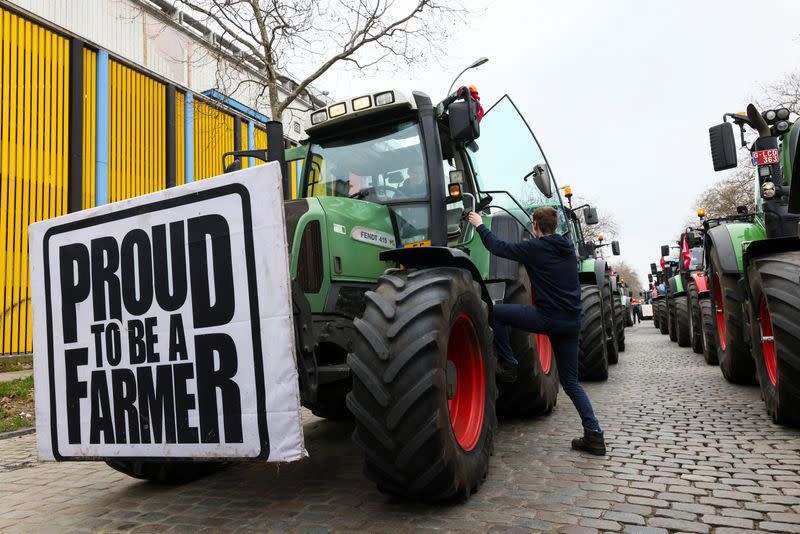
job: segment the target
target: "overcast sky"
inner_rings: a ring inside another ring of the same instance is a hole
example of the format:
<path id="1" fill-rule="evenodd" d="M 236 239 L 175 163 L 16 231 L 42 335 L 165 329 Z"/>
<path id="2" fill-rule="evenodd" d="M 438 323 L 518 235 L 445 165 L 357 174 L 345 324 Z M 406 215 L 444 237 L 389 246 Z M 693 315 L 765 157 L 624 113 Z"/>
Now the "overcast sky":
<path id="1" fill-rule="evenodd" d="M 617 0 L 598 2 L 586 0 L 532 1 L 493 0 L 448 43 L 450 66 L 432 66 L 399 73 L 391 82 L 384 77 L 364 78 L 342 73 L 330 73 L 316 84 L 337 99 L 388 87 L 426 91 L 435 102 L 441 99 L 456 74 L 478 56 L 487 56 L 491 61 L 461 77 L 462 84 L 477 84 L 485 108 L 508 93 L 524 114 L 541 143 L 560 186 L 570 184 L 577 195 L 592 199 L 602 211 L 612 212 L 620 226 L 621 257 L 639 271 L 643 283 L 661 245 L 678 234 L 698 194 L 718 177 L 713 171 L 708 149 L 708 127 L 721 121 L 722 113 L 743 110 L 750 97 L 759 95 L 762 87 L 800 68 L 800 34 L 795 24 L 800 18 L 800 4 L 797 0 L 748 2 L 735 0 L 653 2 Z M 747 25 L 759 26 L 766 44 L 758 46 Z"/>

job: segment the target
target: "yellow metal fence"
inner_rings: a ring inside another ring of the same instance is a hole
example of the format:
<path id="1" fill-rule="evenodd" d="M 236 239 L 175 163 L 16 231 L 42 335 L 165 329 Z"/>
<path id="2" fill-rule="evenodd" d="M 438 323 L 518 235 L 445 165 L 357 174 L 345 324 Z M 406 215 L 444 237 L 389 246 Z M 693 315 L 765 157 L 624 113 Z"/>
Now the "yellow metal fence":
<path id="1" fill-rule="evenodd" d="M 0 119 L 0 241 L 0 352 L 7 354 L 32 351 L 28 257 L 28 227 L 30 223 L 65 213 L 67 201 L 67 145 L 64 141 L 69 117 L 67 96 L 69 83 L 69 42 L 58 35 L 6 10 L 0 9 L 2 28 L 0 35 L 1 94 Z"/>

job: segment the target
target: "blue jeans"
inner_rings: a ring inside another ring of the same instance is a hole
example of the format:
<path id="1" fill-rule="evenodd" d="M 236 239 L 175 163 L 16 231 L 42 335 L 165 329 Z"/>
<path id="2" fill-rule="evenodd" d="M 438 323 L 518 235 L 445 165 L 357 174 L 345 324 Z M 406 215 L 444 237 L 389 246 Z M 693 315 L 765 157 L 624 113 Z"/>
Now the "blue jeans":
<path id="1" fill-rule="evenodd" d="M 496 304 L 494 308 L 494 339 L 499 359 L 511 364 L 517 364 L 516 358 L 512 351 L 509 338 L 508 327 L 528 332 L 548 335 L 552 346 L 561 385 L 573 403 L 581 418 L 583 426 L 589 430 L 600 431 L 601 427 L 595 416 L 590 400 L 578 380 L 578 357 L 580 333 L 580 320 L 567 320 L 551 318 L 539 312 L 535 306 L 518 304 Z"/>

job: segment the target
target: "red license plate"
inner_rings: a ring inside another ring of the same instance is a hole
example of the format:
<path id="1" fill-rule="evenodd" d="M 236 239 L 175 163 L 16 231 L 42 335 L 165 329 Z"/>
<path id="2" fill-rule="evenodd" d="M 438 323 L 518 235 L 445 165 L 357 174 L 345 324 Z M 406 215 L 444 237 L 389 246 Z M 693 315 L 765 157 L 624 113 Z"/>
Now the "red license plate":
<path id="1" fill-rule="evenodd" d="M 774 164 L 779 163 L 779 155 L 777 149 L 767 149 L 769 150 L 756 151 L 753 155 L 753 164 L 759 165 Z"/>

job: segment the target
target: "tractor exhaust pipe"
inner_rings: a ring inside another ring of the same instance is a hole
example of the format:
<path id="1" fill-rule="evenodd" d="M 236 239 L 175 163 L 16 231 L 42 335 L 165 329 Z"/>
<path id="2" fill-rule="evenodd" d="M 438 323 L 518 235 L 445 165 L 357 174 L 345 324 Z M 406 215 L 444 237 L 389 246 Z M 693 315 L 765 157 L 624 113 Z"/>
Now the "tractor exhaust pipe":
<path id="1" fill-rule="evenodd" d="M 765 120 L 753 104 L 748 104 L 746 111 L 747 112 L 747 116 L 753 126 L 758 132 L 760 137 L 768 137 L 772 135 L 769 127 Z"/>
<path id="2" fill-rule="evenodd" d="M 282 122 L 278 121 L 270 121 L 266 123 L 267 149 L 267 162 L 275 161 L 279 162 L 281 171 L 284 200 L 291 200 L 291 186 L 287 170 L 284 149 Z"/>

